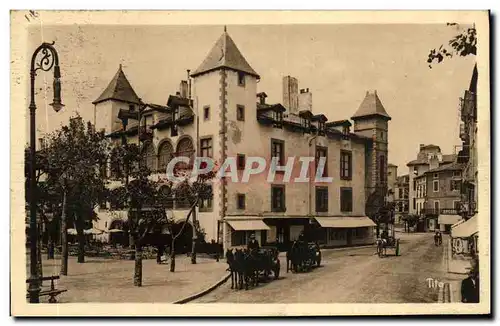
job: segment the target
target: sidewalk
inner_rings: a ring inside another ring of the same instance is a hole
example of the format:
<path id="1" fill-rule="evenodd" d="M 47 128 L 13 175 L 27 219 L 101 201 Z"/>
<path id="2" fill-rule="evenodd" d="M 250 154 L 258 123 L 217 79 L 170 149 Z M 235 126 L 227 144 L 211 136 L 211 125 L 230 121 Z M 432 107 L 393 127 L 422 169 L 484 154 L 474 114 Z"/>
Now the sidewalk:
<path id="1" fill-rule="evenodd" d="M 117 303 L 124 302 L 139 302 L 143 303 L 152 302 L 171 303 L 204 290 L 221 280 L 227 273 L 225 259 L 218 262 L 212 259 L 198 258 L 197 264 L 191 265 L 190 258 L 180 254 L 176 259 L 176 270 L 173 274 L 169 271 L 170 263 L 158 265 L 154 259 L 143 260 L 143 268 L 142 287 L 133 286 L 134 260 L 120 260 L 86 257 L 86 263 L 78 264 L 75 257 L 69 257 L 68 276 L 62 276 L 55 286 L 69 290 L 58 297 L 60 303 L 97 302 Z M 55 260 L 43 260 L 43 276 L 59 275 L 60 267 L 60 259 L 56 256 Z M 43 298 L 41 302 L 46 302 L 47 298 Z"/>

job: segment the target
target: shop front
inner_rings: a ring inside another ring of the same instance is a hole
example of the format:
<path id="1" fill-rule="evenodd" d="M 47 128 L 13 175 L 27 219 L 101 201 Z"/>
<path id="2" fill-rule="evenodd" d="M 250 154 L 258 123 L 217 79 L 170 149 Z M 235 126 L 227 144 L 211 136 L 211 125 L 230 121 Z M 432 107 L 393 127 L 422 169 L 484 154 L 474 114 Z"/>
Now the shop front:
<path id="1" fill-rule="evenodd" d="M 440 231 L 446 233 L 450 233 L 452 225 L 456 224 L 457 223 L 462 220 L 462 217 L 458 215 L 448 215 L 440 214 L 438 217 L 438 222 L 440 229 Z"/>
<path id="2" fill-rule="evenodd" d="M 322 228 L 326 230 L 325 234 L 324 243 L 325 247 L 338 247 L 362 245 L 367 245 L 375 243 L 374 228 L 377 225 L 369 218 L 364 216 L 362 217 L 348 217 L 342 216 L 340 217 L 336 216 L 334 217 L 315 217 L 315 219 Z"/>

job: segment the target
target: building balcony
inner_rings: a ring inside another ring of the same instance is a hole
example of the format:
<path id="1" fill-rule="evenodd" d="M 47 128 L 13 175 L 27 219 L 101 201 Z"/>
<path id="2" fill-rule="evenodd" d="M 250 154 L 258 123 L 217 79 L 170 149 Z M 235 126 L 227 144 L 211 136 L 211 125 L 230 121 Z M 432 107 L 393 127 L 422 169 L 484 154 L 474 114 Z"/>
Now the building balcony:
<path id="1" fill-rule="evenodd" d="M 460 209 L 452 208 L 447 208 L 435 209 L 430 208 L 426 209 L 422 209 L 420 212 L 421 214 L 426 215 L 459 215 L 461 214 L 461 210 Z"/>
<path id="2" fill-rule="evenodd" d="M 151 127 L 145 126 L 141 126 L 140 129 L 140 141 L 147 141 L 152 139 L 153 137 L 153 131 L 149 128 Z"/>
<path id="3" fill-rule="evenodd" d="M 461 140 L 466 141 L 468 139 L 468 135 L 467 130 L 465 123 L 461 123 L 460 125 L 459 136 Z"/>

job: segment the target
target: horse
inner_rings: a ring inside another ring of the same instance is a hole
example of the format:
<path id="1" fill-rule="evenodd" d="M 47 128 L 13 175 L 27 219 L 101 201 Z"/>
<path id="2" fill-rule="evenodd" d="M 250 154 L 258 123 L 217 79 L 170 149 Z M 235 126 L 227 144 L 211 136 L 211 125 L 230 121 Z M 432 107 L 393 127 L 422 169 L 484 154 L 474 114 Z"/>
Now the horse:
<path id="1" fill-rule="evenodd" d="M 226 269 L 230 272 L 231 278 L 231 289 L 238 288 L 238 271 L 236 259 L 234 254 L 233 253 L 232 249 L 227 249 L 225 256 L 226 257 L 226 261 L 228 265 L 228 269 Z"/>
<path id="2" fill-rule="evenodd" d="M 287 262 L 287 274 L 290 269 L 293 273 L 303 271 L 305 267 L 307 258 L 308 260 L 307 253 L 308 249 L 303 242 L 295 240 L 292 244 L 291 248 L 287 252 L 286 256 Z"/>
<path id="3" fill-rule="evenodd" d="M 248 290 L 249 286 L 258 286 L 259 280 L 259 276 L 260 260 L 257 254 L 257 250 L 247 249 L 243 251 L 243 276 L 245 284 L 245 289 Z"/>

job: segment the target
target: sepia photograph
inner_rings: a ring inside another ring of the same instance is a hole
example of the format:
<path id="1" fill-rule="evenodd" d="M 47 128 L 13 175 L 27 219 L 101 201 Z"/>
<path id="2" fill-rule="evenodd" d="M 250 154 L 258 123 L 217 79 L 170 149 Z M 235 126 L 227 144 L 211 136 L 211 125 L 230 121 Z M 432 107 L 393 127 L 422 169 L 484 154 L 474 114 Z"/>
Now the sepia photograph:
<path id="1" fill-rule="evenodd" d="M 11 11 L 11 314 L 16 316 L 233 315 L 363 315 L 490 314 L 490 132 L 489 11 L 317 12 L 25 11 Z"/>

